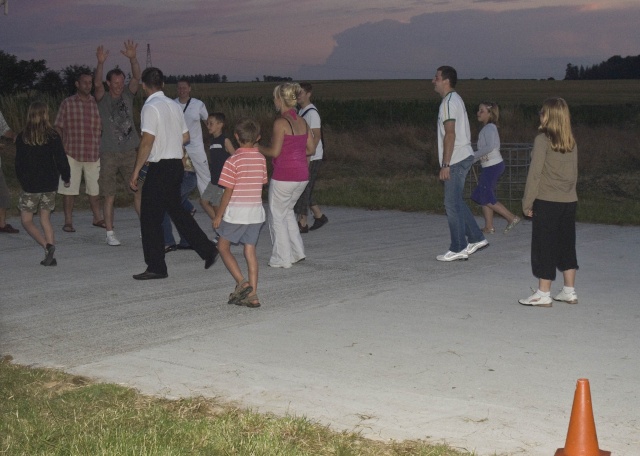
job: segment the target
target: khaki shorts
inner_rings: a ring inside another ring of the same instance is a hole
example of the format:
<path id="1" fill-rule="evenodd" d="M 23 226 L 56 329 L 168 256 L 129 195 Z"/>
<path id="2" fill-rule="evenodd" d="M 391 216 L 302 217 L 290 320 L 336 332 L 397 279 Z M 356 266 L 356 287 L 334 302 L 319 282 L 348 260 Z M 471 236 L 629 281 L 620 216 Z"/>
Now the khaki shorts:
<path id="1" fill-rule="evenodd" d="M 34 214 L 39 212 L 39 210 L 44 210 L 52 212 L 55 208 L 55 204 L 56 192 L 32 193 L 22 192 L 18 201 L 18 209 L 22 212 L 29 212 Z"/>
<path id="2" fill-rule="evenodd" d="M 117 175 L 120 174 L 123 183 L 128 192 L 133 193 L 129 186 L 129 180 L 134 169 L 137 156 L 136 149 L 123 152 L 113 152 L 101 153 L 99 180 L 98 182 L 101 196 L 115 196 L 118 189 L 118 182 Z"/>
<path id="3" fill-rule="evenodd" d="M 69 156 L 67 156 L 71 171 L 70 186 L 65 188 L 64 183 L 60 178 L 58 193 L 62 195 L 79 195 L 80 191 L 80 186 L 83 174 L 84 174 L 85 187 L 85 193 L 91 196 L 95 196 L 99 195 L 99 187 L 98 183 L 100 170 L 100 160 L 93 162 L 84 162 L 78 161 Z"/>

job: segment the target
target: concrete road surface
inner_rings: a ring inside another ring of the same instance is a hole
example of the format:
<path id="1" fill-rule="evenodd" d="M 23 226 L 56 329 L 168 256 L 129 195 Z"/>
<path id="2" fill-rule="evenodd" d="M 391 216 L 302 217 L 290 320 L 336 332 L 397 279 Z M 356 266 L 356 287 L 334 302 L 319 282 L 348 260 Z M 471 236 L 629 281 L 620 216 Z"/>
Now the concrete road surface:
<path id="1" fill-rule="evenodd" d="M 172 398 L 197 395 L 222 397 L 259 411 L 304 416 L 337 429 L 357 431 L 376 439 L 424 439 L 487 455 L 495 453 L 549 456 L 564 446 L 577 378 L 589 378 L 600 448 L 619 456 L 640 455 L 640 317 L 638 275 L 640 228 L 578 224 L 578 305 L 555 303 L 551 309 L 519 306 L 516 299 L 528 296 L 537 283 L 531 275 L 529 257 L 531 225 L 525 221 L 508 234 L 489 235 L 490 246 L 465 262 L 439 263 L 434 258 L 448 249 L 449 237 L 445 216 L 326 207 L 329 225 L 304 235 L 307 259 L 287 270 L 269 268 L 270 238 L 265 226 L 258 245 L 261 309 L 248 309 L 225 303 L 234 283 L 220 260 L 207 272 L 193 250 L 168 253 L 169 279 L 137 282 L 131 276 L 145 270 L 137 219 L 132 209 L 116 209 L 116 233 L 123 244 L 117 248 L 105 245 L 104 230 L 92 226 L 89 212 L 75 213 L 76 234 L 62 232 L 63 214 L 54 214 L 58 267 L 41 267 L 42 250 L 23 230 L 17 235 L 0 234 L 1 295 L 0 314 L 0 354 L 12 354 L 16 363 L 60 368 L 68 372 L 134 387 L 142 392 Z M 212 231 L 204 213 L 195 217 L 212 237 Z"/>

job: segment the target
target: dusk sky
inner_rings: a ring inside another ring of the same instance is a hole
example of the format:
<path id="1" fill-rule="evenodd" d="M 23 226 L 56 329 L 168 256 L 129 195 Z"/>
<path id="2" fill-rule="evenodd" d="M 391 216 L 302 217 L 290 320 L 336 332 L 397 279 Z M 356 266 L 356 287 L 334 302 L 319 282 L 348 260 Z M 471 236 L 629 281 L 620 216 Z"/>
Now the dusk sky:
<path id="1" fill-rule="evenodd" d="M 120 53 L 123 41 L 129 38 L 139 43 L 138 56 L 141 66 L 145 67 L 147 43 L 151 46 L 152 63 L 168 74 L 216 73 L 227 76 L 230 81 L 262 79 L 263 75 L 289 76 L 295 79 L 431 79 L 437 66 L 447 64 L 456 67 L 461 78 L 563 78 L 567 63 L 586 66 L 596 64 L 614 55 L 640 55 L 640 1 L 623 0 L 212 0 L 9 0 L 9 16 L 0 15 L 0 49 L 21 59 L 45 59 L 49 68 L 59 70 L 71 64 L 95 65 L 95 49 L 101 43 L 111 52 L 106 69 L 119 65 L 128 71 L 128 62 Z"/>

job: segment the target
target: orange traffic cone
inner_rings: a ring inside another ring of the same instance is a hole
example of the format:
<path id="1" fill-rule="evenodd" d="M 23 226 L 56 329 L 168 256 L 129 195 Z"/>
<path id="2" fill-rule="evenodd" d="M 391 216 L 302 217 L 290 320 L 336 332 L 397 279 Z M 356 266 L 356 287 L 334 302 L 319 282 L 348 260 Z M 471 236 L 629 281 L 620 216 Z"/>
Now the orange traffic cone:
<path id="1" fill-rule="evenodd" d="M 588 379 L 578 379 L 569 425 L 565 446 L 556 451 L 555 456 L 611 456 L 610 452 L 599 449 L 593 413 L 589 383 Z"/>

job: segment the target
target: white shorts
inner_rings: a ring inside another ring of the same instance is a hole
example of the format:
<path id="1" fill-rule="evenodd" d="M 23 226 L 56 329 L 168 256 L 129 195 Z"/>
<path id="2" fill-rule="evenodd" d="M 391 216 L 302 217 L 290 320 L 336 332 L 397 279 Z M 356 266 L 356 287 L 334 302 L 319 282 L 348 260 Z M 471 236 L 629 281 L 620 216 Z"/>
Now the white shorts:
<path id="1" fill-rule="evenodd" d="M 85 189 L 85 193 L 90 196 L 95 196 L 99 195 L 99 189 L 98 182 L 100 167 L 100 160 L 93 162 L 84 162 L 78 161 L 69 156 L 67 156 L 71 172 L 70 184 L 69 188 L 64 186 L 64 182 L 60 179 L 58 190 L 58 193 L 64 195 L 79 195 L 82 176 L 84 173 Z"/>

